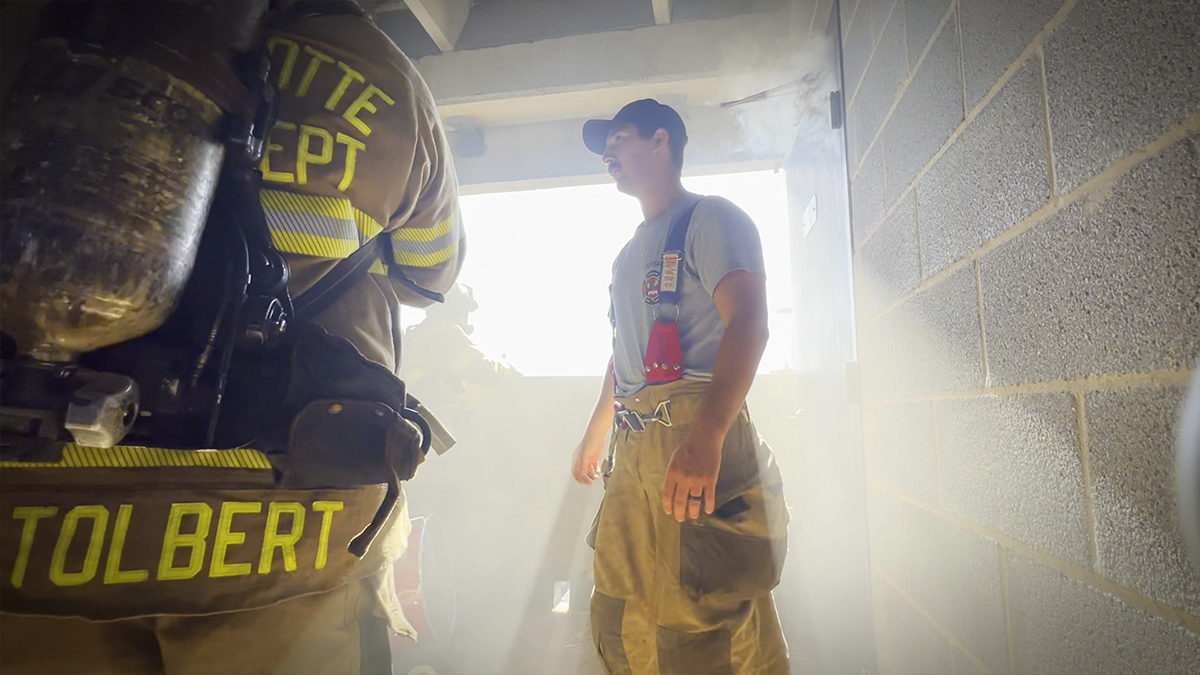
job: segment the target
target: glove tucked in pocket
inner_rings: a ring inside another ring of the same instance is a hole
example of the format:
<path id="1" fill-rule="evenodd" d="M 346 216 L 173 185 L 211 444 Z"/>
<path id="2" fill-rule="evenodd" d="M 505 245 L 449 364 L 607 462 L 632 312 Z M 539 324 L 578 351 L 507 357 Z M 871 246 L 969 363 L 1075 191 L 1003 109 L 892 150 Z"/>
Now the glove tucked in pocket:
<path id="1" fill-rule="evenodd" d="M 293 421 L 282 479 L 283 486 L 290 489 L 305 489 L 387 484 L 388 489 L 382 504 L 368 527 L 350 542 L 349 551 L 360 559 L 364 556 L 398 501 L 401 482 L 412 478 L 427 449 L 421 429 L 386 404 L 374 401 L 356 400 L 318 400 L 307 405 Z"/>
<path id="2" fill-rule="evenodd" d="M 282 481 L 284 486 L 293 489 L 348 487 L 410 480 L 423 459 L 421 430 L 386 404 L 368 400 L 318 400 L 307 405 L 293 420 Z"/>

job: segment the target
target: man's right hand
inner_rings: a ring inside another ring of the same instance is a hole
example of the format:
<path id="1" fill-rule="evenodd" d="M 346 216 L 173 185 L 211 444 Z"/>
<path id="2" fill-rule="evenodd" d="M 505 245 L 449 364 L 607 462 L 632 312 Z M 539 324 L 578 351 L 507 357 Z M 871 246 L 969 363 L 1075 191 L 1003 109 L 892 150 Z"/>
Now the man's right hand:
<path id="1" fill-rule="evenodd" d="M 577 482 L 586 485 L 591 485 L 599 476 L 599 466 L 604 448 L 603 438 L 597 441 L 588 438 L 584 438 L 574 451 L 572 458 L 572 475 Z"/>

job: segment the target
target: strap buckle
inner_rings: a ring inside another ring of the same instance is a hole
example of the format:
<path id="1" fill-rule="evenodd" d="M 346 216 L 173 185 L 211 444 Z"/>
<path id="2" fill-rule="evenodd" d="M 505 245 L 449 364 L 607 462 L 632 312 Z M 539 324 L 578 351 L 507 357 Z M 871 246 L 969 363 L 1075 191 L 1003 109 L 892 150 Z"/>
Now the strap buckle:
<path id="1" fill-rule="evenodd" d="M 673 427 L 669 411 L 670 400 L 665 400 L 658 403 L 652 415 L 643 415 L 633 410 L 623 409 L 616 411 L 616 420 L 618 428 L 625 428 L 637 432 L 645 431 L 647 423 L 657 423 L 668 428 Z"/>

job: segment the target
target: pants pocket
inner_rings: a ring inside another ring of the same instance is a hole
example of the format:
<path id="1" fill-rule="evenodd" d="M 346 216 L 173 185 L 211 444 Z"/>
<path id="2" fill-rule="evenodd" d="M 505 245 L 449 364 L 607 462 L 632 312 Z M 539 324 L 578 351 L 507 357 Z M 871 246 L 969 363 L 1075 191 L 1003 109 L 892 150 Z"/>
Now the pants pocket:
<path id="1" fill-rule="evenodd" d="M 783 561 L 783 553 L 786 549 L 786 536 L 776 539 L 734 533 L 701 525 L 684 524 L 681 531 L 680 548 L 680 583 L 686 593 L 693 599 L 712 596 L 747 599 L 765 595 L 778 584 Z"/>
<path id="2" fill-rule="evenodd" d="M 732 599 L 749 599 L 765 595 L 778 584 L 787 548 L 787 511 L 779 486 L 755 487 L 726 501 L 714 510 L 713 514 L 683 524 L 680 531 L 679 572 L 682 589 L 693 599 L 710 596 Z"/>

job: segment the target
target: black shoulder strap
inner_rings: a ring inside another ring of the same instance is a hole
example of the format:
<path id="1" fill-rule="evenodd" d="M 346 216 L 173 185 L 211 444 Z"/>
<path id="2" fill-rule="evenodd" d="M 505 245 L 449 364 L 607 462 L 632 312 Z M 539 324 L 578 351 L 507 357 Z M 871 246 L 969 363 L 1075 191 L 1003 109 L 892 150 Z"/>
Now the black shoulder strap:
<path id="1" fill-rule="evenodd" d="M 444 303 L 444 295 L 421 287 L 406 276 L 390 254 L 390 249 L 382 251 L 386 258 L 381 258 L 380 241 L 386 234 L 382 233 L 373 237 L 350 255 L 341 261 L 326 275 L 310 288 L 293 300 L 294 311 L 299 318 L 314 318 L 327 309 L 352 286 L 365 277 L 376 260 L 387 260 L 389 278 L 414 292 L 436 303 Z"/>
<path id="2" fill-rule="evenodd" d="M 668 235 L 665 251 L 672 251 L 683 252 L 685 247 L 686 237 L 694 212 L 702 199 L 702 198 L 684 210 L 672 225 Z"/>
<path id="3" fill-rule="evenodd" d="M 355 283 L 365 277 L 373 263 L 379 259 L 379 235 L 376 235 L 351 254 L 337 263 L 335 267 L 315 284 L 293 300 L 294 311 L 299 318 L 314 318 L 327 309 Z"/>
<path id="4" fill-rule="evenodd" d="M 663 253 L 663 266 L 660 279 L 659 305 L 678 305 L 680 292 L 679 285 L 686 241 L 686 237 L 694 212 L 700 201 L 698 200 L 681 213 L 671 226 Z"/>
<path id="5" fill-rule="evenodd" d="M 699 199 L 693 204 L 685 209 L 673 223 L 669 231 L 666 245 L 664 249 L 664 257 L 668 254 L 676 252 L 679 256 L 678 260 L 682 260 L 686 242 L 686 235 L 694 212 L 700 201 Z M 668 295 L 660 289 L 659 302 L 668 302 L 676 305 L 678 301 L 678 289 L 676 283 L 676 289 Z M 616 327 L 615 307 L 612 298 L 612 285 L 609 286 L 610 302 L 608 317 L 615 333 Z M 662 278 L 660 273 L 660 283 Z"/>

